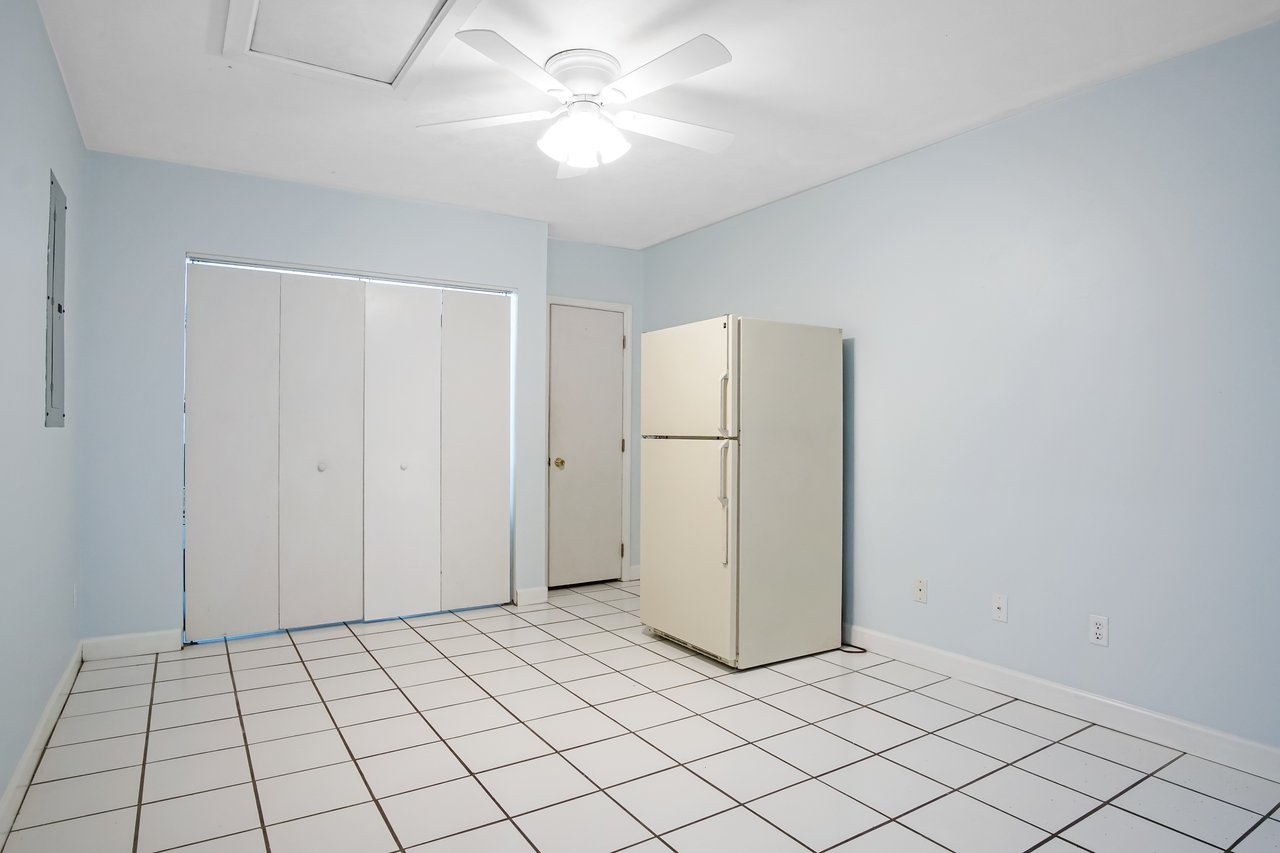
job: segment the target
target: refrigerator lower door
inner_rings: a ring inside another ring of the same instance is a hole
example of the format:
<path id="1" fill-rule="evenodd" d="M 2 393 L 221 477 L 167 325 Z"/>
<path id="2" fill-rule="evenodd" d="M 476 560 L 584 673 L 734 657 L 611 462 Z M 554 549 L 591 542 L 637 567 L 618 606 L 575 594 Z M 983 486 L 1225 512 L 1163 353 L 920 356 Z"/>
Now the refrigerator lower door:
<path id="1" fill-rule="evenodd" d="M 642 439 L 641 548 L 641 619 L 646 625 L 734 665 L 737 658 L 736 615 L 736 593 L 737 441 L 662 439 Z"/>

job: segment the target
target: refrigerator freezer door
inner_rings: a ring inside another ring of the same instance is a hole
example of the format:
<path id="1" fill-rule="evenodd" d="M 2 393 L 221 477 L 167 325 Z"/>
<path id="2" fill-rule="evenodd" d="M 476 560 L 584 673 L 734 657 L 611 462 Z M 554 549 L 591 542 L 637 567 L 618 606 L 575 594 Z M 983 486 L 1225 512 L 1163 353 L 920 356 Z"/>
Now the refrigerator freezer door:
<path id="1" fill-rule="evenodd" d="M 737 329 L 735 317 L 723 316 L 708 320 L 643 334 L 641 346 L 641 434 L 647 436 L 685 436 L 716 437 L 737 435 L 736 372 Z"/>
<path id="2" fill-rule="evenodd" d="M 641 619 L 647 625 L 726 661 L 736 661 L 736 593 L 737 441 L 646 439 L 642 441 L 641 548 L 643 567 L 641 578 Z"/>

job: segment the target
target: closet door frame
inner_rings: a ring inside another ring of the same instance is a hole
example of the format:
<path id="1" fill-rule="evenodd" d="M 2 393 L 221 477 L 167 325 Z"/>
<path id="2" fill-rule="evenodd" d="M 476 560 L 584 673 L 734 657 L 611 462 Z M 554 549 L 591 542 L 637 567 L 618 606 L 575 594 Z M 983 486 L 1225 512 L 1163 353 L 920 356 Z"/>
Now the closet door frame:
<path id="1" fill-rule="evenodd" d="M 291 274 L 324 276 L 357 282 L 364 286 L 375 284 L 428 287 L 441 291 L 442 304 L 447 293 L 454 291 L 507 297 L 508 301 L 509 365 L 508 448 L 509 483 L 508 488 L 508 559 L 505 585 L 514 601 L 516 575 L 514 540 L 510 538 L 516 522 L 516 505 L 515 474 L 517 463 L 517 448 L 515 419 L 516 377 L 516 337 L 519 320 L 517 308 L 519 291 L 515 288 L 345 269 L 341 270 L 304 264 L 260 260 L 238 256 L 202 252 L 187 254 L 185 266 L 206 264 L 284 276 Z M 185 627 L 187 614 L 186 594 L 188 587 L 184 576 L 181 618 Z M 186 512 L 186 489 L 184 481 L 182 526 L 184 542 L 187 523 Z M 184 457 L 186 452 L 186 421 L 184 412 L 181 446 Z M 209 638 L 188 636 L 184 629 L 183 642 L 193 642 Z M 630 305 L 627 310 L 628 347 L 632 346 L 630 332 Z M 184 543 L 178 570 L 185 572 L 184 566 L 186 551 Z M 630 501 L 628 470 L 624 500 Z M 277 630 L 303 626 L 291 626 L 278 622 Z M 629 384 L 625 406 L 630 410 Z M 567 304 L 573 301 L 558 298 L 554 301 Z M 629 526 L 629 512 L 624 517 L 624 525 Z M 628 358 L 627 367 L 629 383 L 631 364 Z M 184 368 L 184 399 L 186 377 Z M 186 333 L 183 337 L 185 351 Z"/>

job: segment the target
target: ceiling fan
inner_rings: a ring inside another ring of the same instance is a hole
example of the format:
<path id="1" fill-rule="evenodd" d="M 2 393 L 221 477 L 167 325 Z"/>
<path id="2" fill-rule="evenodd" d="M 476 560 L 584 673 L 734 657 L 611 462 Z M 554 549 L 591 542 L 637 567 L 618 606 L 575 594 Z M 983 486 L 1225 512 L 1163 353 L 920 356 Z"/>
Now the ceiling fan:
<path id="1" fill-rule="evenodd" d="M 631 146 L 619 128 L 710 153 L 720 153 L 733 141 L 733 133 L 686 122 L 628 110 L 615 111 L 616 107 L 731 61 L 731 54 L 718 40 L 706 34 L 700 35 L 624 75 L 615 57 L 595 49 L 573 49 L 556 53 L 541 66 L 491 30 L 465 30 L 457 33 L 458 39 L 560 103 L 559 108 L 420 125 L 428 133 L 468 130 L 526 122 L 556 120 L 537 143 L 542 151 L 560 163 L 557 178 L 575 177 L 625 154 Z"/>

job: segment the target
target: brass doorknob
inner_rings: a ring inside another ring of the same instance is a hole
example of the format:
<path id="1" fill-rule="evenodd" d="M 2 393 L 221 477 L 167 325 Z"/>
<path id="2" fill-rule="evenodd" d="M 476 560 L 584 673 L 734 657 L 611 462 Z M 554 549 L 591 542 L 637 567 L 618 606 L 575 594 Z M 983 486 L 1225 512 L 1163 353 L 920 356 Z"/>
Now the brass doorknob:
<path id="1" fill-rule="evenodd" d="M 565 466 L 565 460 L 559 457 L 555 457 L 554 464 L 557 469 L 563 469 Z"/>

